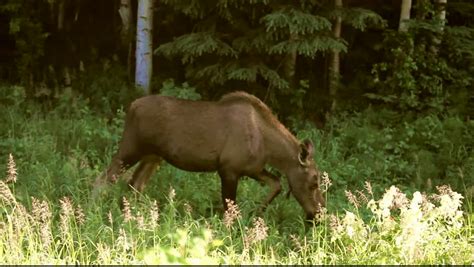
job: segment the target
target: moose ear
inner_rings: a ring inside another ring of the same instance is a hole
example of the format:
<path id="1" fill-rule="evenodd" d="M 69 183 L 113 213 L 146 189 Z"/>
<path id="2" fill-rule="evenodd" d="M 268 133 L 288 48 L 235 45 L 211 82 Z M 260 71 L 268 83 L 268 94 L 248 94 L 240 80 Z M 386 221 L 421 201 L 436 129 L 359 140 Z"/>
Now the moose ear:
<path id="1" fill-rule="evenodd" d="M 302 146 L 301 144 L 303 150 L 306 150 L 307 154 L 311 157 L 314 151 L 314 146 L 311 140 L 307 139 L 305 139 L 302 144 Z"/>
<path id="2" fill-rule="evenodd" d="M 314 149 L 313 143 L 308 139 L 306 139 L 303 141 L 304 142 L 300 144 L 301 150 L 299 157 L 300 163 L 303 165 L 308 165 L 313 153 Z"/>

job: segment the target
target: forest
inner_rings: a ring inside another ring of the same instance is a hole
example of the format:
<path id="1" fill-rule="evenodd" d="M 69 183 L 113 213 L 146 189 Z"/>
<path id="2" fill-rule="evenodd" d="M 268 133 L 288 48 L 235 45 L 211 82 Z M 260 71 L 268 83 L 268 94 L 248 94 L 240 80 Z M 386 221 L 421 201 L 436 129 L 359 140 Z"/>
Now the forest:
<path id="1" fill-rule="evenodd" d="M 0 3 L 0 262 L 8 264 L 474 264 L 474 2 L 470 0 L 245 0 L 5 0 Z M 256 211 L 271 189 L 243 176 L 239 184 L 236 202 L 222 209 L 220 178 L 216 172 L 186 172 L 164 162 L 141 193 L 127 185 L 136 166 L 125 172 L 116 184 L 110 186 L 97 198 L 90 197 L 94 180 L 104 172 L 118 148 L 124 127 L 125 116 L 132 101 L 146 95 L 164 95 L 189 100 L 218 101 L 224 94 L 242 90 L 259 98 L 298 140 L 311 140 L 314 145 L 313 159 L 321 173 L 320 187 L 327 206 L 311 221 L 307 221 L 285 178 L 281 177 L 282 191 L 263 212 Z"/>

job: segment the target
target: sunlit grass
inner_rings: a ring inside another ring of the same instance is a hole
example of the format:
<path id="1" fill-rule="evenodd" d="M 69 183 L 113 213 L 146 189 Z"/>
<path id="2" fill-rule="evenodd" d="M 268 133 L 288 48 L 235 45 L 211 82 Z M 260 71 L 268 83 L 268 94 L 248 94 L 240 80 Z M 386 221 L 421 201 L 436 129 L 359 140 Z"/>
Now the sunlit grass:
<path id="1" fill-rule="evenodd" d="M 356 196 L 348 192 L 348 200 L 354 207 L 336 214 L 326 212 L 321 215 L 319 224 L 285 237 L 262 217 L 251 215 L 242 216 L 242 212 L 237 204 L 231 202 L 231 209 L 221 216 L 194 219 L 192 207 L 187 203 L 177 201 L 176 191 L 171 187 L 164 203 L 160 204 L 144 195 L 136 195 L 133 201 L 123 197 L 121 209 L 106 211 L 100 208 L 100 203 L 75 203 L 68 197 L 63 197 L 58 200 L 39 199 L 32 197 L 28 208 L 16 198 L 14 189 L 18 176 L 13 157 L 10 157 L 7 176 L 0 184 L 1 219 L 0 224 L 0 261 L 6 264 L 170 264 L 337 264 L 343 263 L 362 264 L 470 264 L 474 261 L 472 220 L 467 219 L 470 215 L 462 210 L 463 197 L 448 186 L 439 187 L 437 194 L 425 195 L 416 191 L 411 198 L 392 185 L 379 199 L 373 197 L 370 184 Z"/>

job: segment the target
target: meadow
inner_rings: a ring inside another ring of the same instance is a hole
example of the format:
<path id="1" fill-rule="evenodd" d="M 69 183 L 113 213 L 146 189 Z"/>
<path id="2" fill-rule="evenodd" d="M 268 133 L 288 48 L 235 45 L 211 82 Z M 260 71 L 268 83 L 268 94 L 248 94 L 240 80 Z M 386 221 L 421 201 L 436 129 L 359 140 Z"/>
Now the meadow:
<path id="1" fill-rule="evenodd" d="M 97 199 L 90 199 L 91 183 L 106 167 L 116 149 L 123 125 L 124 107 L 112 109 L 104 99 L 100 110 L 87 99 L 71 92 L 63 94 L 53 104 L 24 101 L 24 89 L 16 86 L 2 86 L 0 91 L 0 262 L 7 264 L 347 264 L 474 264 L 474 219 L 473 196 L 474 166 L 473 143 L 474 123 L 454 116 L 438 117 L 429 115 L 401 123 L 388 111 L 367 110 L 363 112 L 337 114 L 322 130 L 295 120 L 289 127 L 301 138 L 311 138 L 315 145 L 315 160 L 324 173 L 323 186 L 328 205 L 318 219 L 320 224 L 305 225 L 302 210 L 293 197 L 286 198 L 287 186 L 286 179 L 282 177 L 283 193 L 275 199 L 262 215 L 255 212 L 268 189 L 250 179 L 243 179 L 239 184 L 236 203 L 224 214 L 221 207 L 219 177 L 214 173 L 192 173 L 181 171 L 164 163 L 141 194 L 126 187 L 133 169 L 124 174 L 121 181 L 111 186 Z"/>

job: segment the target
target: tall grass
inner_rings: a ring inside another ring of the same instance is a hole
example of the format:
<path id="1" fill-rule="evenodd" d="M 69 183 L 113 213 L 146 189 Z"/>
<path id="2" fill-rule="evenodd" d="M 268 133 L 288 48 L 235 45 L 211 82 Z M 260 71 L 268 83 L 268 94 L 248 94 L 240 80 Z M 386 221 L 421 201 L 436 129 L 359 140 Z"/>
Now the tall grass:
<path id="1" fill-rule="evenodd" d="M 221 209 L 219 178 L 213 173 L 188 173 L 164 164 L 141 194 L 129 190 L 124 181 L 109 187 L 100 199 L 90 200 L 91 183 L 109 162 L 121 133 L 123 108 L 108 116 L 97 116 L 83 98 L 65 97 L 53 110 L 41 111 L 41 106 L 31 103 L 19 102 L 17 94 L 12 98 L 0 95 L 0 100 L 8 104 L 0 116 L 0 174 L 0 206 L 0 262 L 8 264 L 158 264 L 174 263 L 183 264 L 387 264 L 470 264 L 474 262 L 474 213 L 471 199 L 467 196 L 468 190 L 460 191 L 433 181 L 433 190 L 391 178 L 403 171 L 420 178 L 429 171 L 411 172 L 410 165 L 403 165 L 400 151 L 413 149 L 405 147 L 403 137 L 384 148 L 377 136 L 377 130 L 353 118 L 338 119 L 327 135 L 308 127 L 300 127 L 299 136 L 312 138 L 317 147 L 316 161 L 327 174 L 323 178 L 328 206 L 317 225 L 305 225 L 300 207 L 293 198 L 277 197 L 262 215 L 255 212 L 268 189 L 246 178 L 239 183 L 237 203 L 230 203 L 231 209 L 224 213 Z M 438 121 L 434 120 L 431 130 L 442 142 L 441 148 L 451 146 L 450 155 L 456 156 L 457 172 L 452 171 L 447 175 L 464 179 L 463 188 L 470 188 L 470 159 L 460 163 L 468 149 L 463 152 L 461 143 L 458 150 L 441 135 L 441 130 L 432 130 Z M 465 127 L 455 121 L 448 123 L 462 138 Z M 374 162 L 396 150 L 396 157 Z M 419 127 L 410 124 L 403 127 L 408 129 Z M 124 179 L 130 178 L 131 170 L 124 175 Z M 384 134 L 395 130 L 381 129 Z M 363 183 L 370 178 L 372 183 Z"/>
<path id="2" fill-rule="evenodd" d="M 463 197 L 448 186 L 438 187 L 438 193 L 427 196 L 417 191 L 410 199 L 395 186 L 390 187 L 379 199 L 374 198 L 370 183 L 358 197 L 348 193 L 348 201 L 352 203 L 353 209 L 337 214 L 325 212 L 319 218 L 320 225 L 311 227 L 306 231 L 295 231 L 288 236 L 280 232 L 264 218 L 251 215 L 243 216 L 238 204 L 230 203 L 231 208 L 221 217 L 217 215 L 211 217 L 194 219 L 192 205 L 176 201 L 176 191 L 171 187 L 166 202 L 161 205 L 145 196 L 137 196 L 137 201 L 132 201 L 123 196 L 121 210 L 116 209 L 106 212 L 93 203 L 87 204 L 86 210 L 66 196 L 56 201 L 31 197 L 31 206 L 27 207 L 15 198 L 16 169 L 12 159 L 9 163 L 7 179 L 0 182 L 1 223 L 0 228 L 0 261 L 9 264 L 168 264 L 332 264 L 348 263 L 353 264 L 467 264 L 474 262 L 473 232 L 472 225 L 461 209 Z M 369 216 L 361 216 L 364 210 L 369 212 Z"/>

